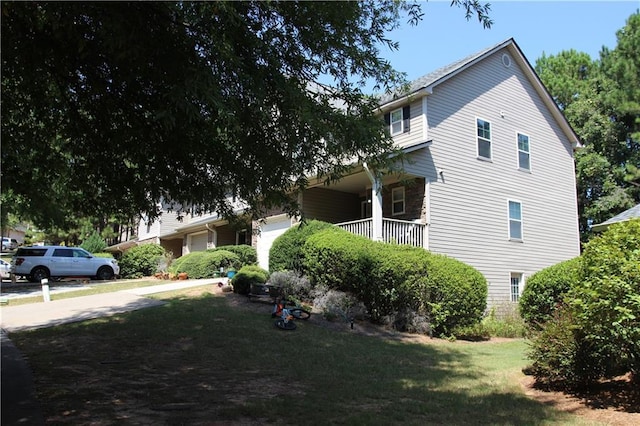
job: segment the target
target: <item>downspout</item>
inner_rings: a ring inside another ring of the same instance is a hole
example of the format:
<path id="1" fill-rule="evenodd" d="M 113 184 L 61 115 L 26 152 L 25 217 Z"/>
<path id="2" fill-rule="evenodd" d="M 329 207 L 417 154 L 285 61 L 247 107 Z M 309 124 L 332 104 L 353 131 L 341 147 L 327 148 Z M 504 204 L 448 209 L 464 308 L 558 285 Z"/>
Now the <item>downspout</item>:
<path id="1" fill-rule="evenodd" d="M 369 168 L 366 162 L 363 162 L 363 167 L 372 184 L 372 204 L 371 208 L 372 212 L 372 240 L 377 241 L 383 241 L 382 224 L 382 185 L 379 179 L 377 179 Z"/>
<path id="2" fill-rule="evenodd" d="M 213 247 L 210 248 L 213 248 L 217 247 L 217 232 L 215 229 L 211 229 L 208 223 L 205 223 L 205 228 L 210 232 L 213 234 L 212 240 L 211 242 L 213 246 Z"/>

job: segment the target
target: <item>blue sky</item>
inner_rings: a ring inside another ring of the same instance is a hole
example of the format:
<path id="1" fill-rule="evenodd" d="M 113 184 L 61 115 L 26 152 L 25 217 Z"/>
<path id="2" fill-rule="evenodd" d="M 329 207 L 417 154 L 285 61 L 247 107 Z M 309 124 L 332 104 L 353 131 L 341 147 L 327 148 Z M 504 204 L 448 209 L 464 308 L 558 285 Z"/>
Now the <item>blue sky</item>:
<path id="1" fill-rule="evenodd" d="M 554 55 L 564 50 L 574 49 L 588 54 L 594 59 L 598 59 L 602 45 L 613 49 L 616 45 L 616 32 L 624 26 L 628 17 L 640 8 L 640 0 L 610 1 L 522 1 L 480 0 L 491 3 L 490 15 L 494 23 L 490 29 L 484 29 L 477 19 L 466 20 L 462 9 L 450 6 L 450 0 L 433 0 L 421 3 L 425 16 L 418 26 L 413 27 L 405 23 L 389 36 L 400 43 L 399 51 L 391 52 L 387 49 L 382 51 L 382 56 L 390 60 L 395 69 L 406 72 L 408 79 L 412 80 L 455 61 L 512 37 L 518 44 L 532 66 L 542 54 Z"/>

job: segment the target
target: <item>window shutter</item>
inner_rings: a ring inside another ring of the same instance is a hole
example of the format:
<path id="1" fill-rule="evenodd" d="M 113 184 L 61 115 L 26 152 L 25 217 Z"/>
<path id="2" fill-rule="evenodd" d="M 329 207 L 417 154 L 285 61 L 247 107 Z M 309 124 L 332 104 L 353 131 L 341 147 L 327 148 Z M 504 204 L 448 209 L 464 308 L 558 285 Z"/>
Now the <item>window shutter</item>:
<path id="1" fill-rule="evenodd" d="M 403 107 L 403 128 L 404 128 L 403 132 L 406 133 L 410 131 L 410 106 L 407 106 Z"/>
<path id="2" fill-rule="evenodd" d="M 390 113 L 385 113 L 384 116 L 384 121 L 387 126 L 390 126 Z"/>

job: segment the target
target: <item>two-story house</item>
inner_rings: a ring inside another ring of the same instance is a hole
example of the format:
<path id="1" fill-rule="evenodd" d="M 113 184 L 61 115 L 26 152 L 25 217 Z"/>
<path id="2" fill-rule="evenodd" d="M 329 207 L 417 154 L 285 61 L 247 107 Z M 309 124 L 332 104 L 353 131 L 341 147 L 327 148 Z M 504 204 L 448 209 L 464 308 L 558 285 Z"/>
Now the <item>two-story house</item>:
<path id="1" fill-rule="evenodd" d="M 527 277 L 540 269 L 579 255 L 580 249 L 573 151 L 580 145 L 577 137 L 514 40 L 509 39 L 413 81 L 408 92 L 381 98 L 380 111 L 396 144 L 406 152 L 403 176 L 388 176 L 379 182 L 366 163 L 354 165 L 352 173 L 328 188 L 321 182 L 313 183 L 298 197 L 305 217 L 334 223 L 350 231 L 377 240 L 409 244 L 458 259 L 478 269 L 489 281 L 489 304 L 517 301 Z M 193 219 L 174 228 L 168 235 L 178 237 L 186 251 L 195 249 L 198 235 L 202 235 L 198 248 L 222 245 L 225 222 L 213 217 Z M 254 222 L 251 242 L 257 249 L 260 266 L 268 269 L 268 253 L 273 241 L 298 220 L 281 214 L 265 218 L 264 222 Z M 229 243 L 249 240 L 238 235 L 249 230 L 229 229 Z"/>

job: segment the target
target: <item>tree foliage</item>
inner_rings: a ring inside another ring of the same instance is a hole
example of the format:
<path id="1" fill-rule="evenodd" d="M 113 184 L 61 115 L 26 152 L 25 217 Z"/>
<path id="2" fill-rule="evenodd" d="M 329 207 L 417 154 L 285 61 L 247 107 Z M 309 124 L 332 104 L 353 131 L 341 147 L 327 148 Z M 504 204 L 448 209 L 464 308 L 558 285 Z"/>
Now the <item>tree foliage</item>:
<path id="1" fill-rule="evenodd" d="M 2 152 L 3 172 L 2 201 L 39 225 L 62 222 L 72 211 L 84 215 L 114 214 L 129 217 L 142 212 L 155 216 L 159 199 L 174 203 L 176 210 L 192 208 L 228 215 L 234 210 L 228 195 L 247 201 L 253 214 L 273 205 L 283 205 L 290 211 L 298 207 L 286 194 L 305 185 L 310 172 L 328 180 L 337 179 L 354 159 L 364 159 L 383 170 L 392 144 L 376 114 L 376 99 L 361 92 L 365 81 L 374 81 L 383 92 L 405 81 L 381 55 L 381 48 L 397 49 L 399 45 L 388 38 L 387 33 L 398 26 L 404 17 L 415 24 L 421 17 L 420 4 L 387 0 L 351 2 L 240 1 L 236 2 L 2 2 Z M 452 5 L 464 8 L 468 18 L 475 14 L 484 26 L 489 26 L 488 7 L 475 0 L 454 0 Z"/>
<path id="2" fill-rule="evenodd" d="M 571 50 L 552 56 L 543 55 L 536 63 L 536 71 L 584 144 L 583 148 L 576 153 L 576 163 L 579 221 L 582 239 L 584 243 L 592 236 L 590 225 L 602 222 L 640 202 L 640 175 L 638 168 L 640 161 L 640 59 L 637 53 L 640 48 L 640 14 L 637 12 L 629 17 L 624 28 L 617 32 L 617 46 L 611 50 L 603 47 L 598 60 L 592 60 L 587 54 Z"/>

